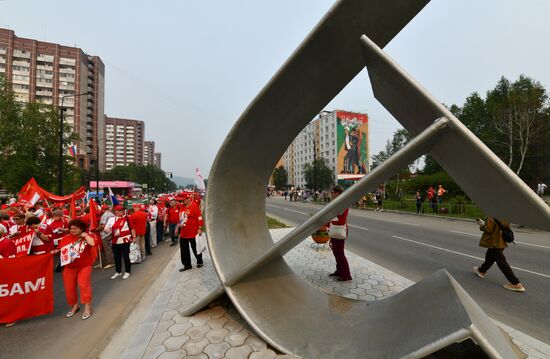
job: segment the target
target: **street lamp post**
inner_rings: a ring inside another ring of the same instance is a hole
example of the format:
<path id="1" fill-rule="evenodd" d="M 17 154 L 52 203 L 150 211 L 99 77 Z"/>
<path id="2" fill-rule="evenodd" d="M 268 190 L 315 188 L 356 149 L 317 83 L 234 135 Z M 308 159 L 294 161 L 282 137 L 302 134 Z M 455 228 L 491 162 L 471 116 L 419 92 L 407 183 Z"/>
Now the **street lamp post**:
<path id="1" fill-rule="evenodd" d="M 64 107 L 64 102 L 65 98 L 73 97 L 77 97 L 90 94 L 87 92 L 79 94 L 74 94 L 61 96 L 60 118 L 59 139 L 59 147 L 58 170 L 58 189 L 59 195 L 63 195 L 63 138 L 64 116 L 64 111 L 66 110 Z"/>

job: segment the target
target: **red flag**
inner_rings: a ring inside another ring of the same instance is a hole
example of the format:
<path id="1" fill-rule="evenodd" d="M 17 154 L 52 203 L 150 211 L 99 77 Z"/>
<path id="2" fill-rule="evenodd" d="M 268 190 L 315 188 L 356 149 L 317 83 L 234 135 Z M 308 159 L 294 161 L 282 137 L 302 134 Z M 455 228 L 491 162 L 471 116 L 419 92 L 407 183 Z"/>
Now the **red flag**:
<path id="1" fill-rule="evenodd" d="M 53 284 L 53 254 L 49 254 L 26 256 L 8 259 L 0 259 L 0 298 L 0 323 L 8 323 L 31 317 L 47 314 L 53 312 L 54 305 Z"/>
<path id="2" fill-rule="evenodd" d="M 70 218 L 71 220 L 76 218 L 77 217 L 76 210 L 76 205 L 74 195 L 71 199 L 70 206 L 70 213 L 69 211 Z"/>
<path id="3" fill-rule="evenodd" d="M 98 226 L 98 222 L 97 207 L 96 203 L 93 198 L 91 198 L 89 204 L 89 209 L 90 207 L 89 213 L 90 219 L 89 230 L 94 238 L 97 246 L 98 246 L 98 250 L 101 250 L 102 246 L 102 242 L 100 238 L 98 233 L 94 231 Z"/>
<path id="4" fill-rule="evenodd" d="M 23 203 L 28 204 L 34 205 L 42 196 L 41 188 L 37 183 L 34 178 L 31 178 L 21 189 L 18 195 L 19 198 L 19 202 Z"/>

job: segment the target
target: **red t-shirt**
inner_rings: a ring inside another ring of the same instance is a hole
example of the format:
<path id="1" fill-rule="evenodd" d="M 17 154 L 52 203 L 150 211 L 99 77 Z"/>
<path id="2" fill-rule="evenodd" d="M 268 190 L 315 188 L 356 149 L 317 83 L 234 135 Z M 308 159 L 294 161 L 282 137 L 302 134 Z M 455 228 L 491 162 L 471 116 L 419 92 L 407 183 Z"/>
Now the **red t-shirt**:
<path id="1" fill-rule="evenodd" d="M 50 228 L 45 224 L 41 224 L 39 227 L 39 231 L 45 235 L 51 240 L 45 241 L 40 238 L 36 234 L 33 239 L 32 248 L 32 252 L 40 254 L 44 253 L 48 253 L 54 249 L 54 242 L 51 238 L 52 234 L 53 234 Z"/>
<path id="2" fill-rule="evenodd" d="M 168 223 L 173 224 L 177 224 L 180 220 L 180 210 L 181 212 L 180 206 L 177 205 L 176 207 L 171 207 L 167 210 L 167 214 L 168 218 L 167 219 Z"/>
<path id="3" fill-rule="evenodd" d="M 141 210 L 136 212 L 130 216 L 130 221 L 131 229 L 134 229 L 137 236 L 142 236 L 146 234 L 147 214 Z"/>
<path id="4" fill-rule="evenodd" d="M 68 229 L 68 223 L 65 219 L 57 220 L 50 219 L 45 222 L 48 226 L 50 233 L 49 235 L 52 241 L 57 242 L 58 240 L 66 235 L 67 234 L 62 231 L 64 229 Z"/>
<path id="5" fill-rule="evenodd" d="M 180 215 L 180 238 L 193 238 L 197 236 L 199 228 L 203 225 L 203 220 L 201 212 L 199 207 L 196 202 L 192 201 L 188 207 L 182 207 Z"/>
<path id="6" fill-rule="evenodd" d="M 3 258 L 7 258 L 13 255 L 14 257 L 16 254 L 16 247 L 12 240 L 7 237 L 2 237 L 4 238 L 0 238 L 0 254 Z"/>
<path id="7" fill-rule="evenodd" d="M 67 245 L 74 243 L 82 238 L 80 242 L 76 246 L 75 244 L 75 249 L 80 253 L 79 257 L 75 259 L 72 263 L 67 264 L 65 267 L 75 269 L 82 268 L 88 266 L 92 266 L 95 261 L 97 256 L 97 252 L 94 247 L 89 246 L 85 239 L 81 237 L 77 236 L 73 236 L 72 234 L 66 234 L 61 240 L 59 244 L 59 249 Z"/>

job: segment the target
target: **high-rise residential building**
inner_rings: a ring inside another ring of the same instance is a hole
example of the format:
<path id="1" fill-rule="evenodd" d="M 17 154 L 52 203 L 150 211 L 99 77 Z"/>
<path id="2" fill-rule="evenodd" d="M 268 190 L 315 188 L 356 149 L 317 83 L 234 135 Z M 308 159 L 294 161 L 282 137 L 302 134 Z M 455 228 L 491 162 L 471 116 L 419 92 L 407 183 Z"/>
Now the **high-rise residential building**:
<path id="1" fill-rule="evenodd" d="M 157 152 L 156 154 L 155 152 L 154 158 L 154 162 L 155 166 L 159 168 L 159 169 L 163 168 L 161 166 L 161 153 Z"/>
<path id="2" fill-rule="evenodd" d="M 359 179 L 369 171 L 368 118 L 366 114 L 337 110 L 332 112 L 324 111 L 304 128 L 288 148 L 283 155 L 281 163 L 288 173 L 288 184 L 296 188 L 306 188 L 305 171 L 304 166 L 308 163 L 312 164 L 315 158 L 323 158 L 330 169 L 332 169 L 335 182 L 346 181 L 351 181 Z"/>
<path id="3" fill-rule="evenodd" d="M 144 143 L 143 158 L 144 158 L 143 163 L 145 165 L 154 165 L 155 157 L 155 142 L 153 141 L 145 141 Z"/>
<path id="4" fill-rule="evenodd" d="M 77 164 L 84 169 L 95 165 L 94 161 L 99 160 L 99 170 L 105 169 L 104 147 L 104 78 L 105 68 L 103 63 L 99 57 L 87 55 L 82 49 L 68 46 L 17 37 L 12 30 L 0 29 L 0 75 L 4 75 L 11 84 L 17 100 L 21 102 L 28 102 L 33 101 L 65 108 L 64 121 L 79 135 L 79 141 L 75 144 L 77 149 Z"/>
<path id="5" fill-rule="evenodd" d="M 113 118 L 105 116 L 105 130 L 106 138 L 105 151 L 106 171 L 118 166 L 126 166 L 132 163 L 139 165 L 143 165 L 144 161 L 143 155 L 145 126 L 143 121 L 129 119 Z"/>

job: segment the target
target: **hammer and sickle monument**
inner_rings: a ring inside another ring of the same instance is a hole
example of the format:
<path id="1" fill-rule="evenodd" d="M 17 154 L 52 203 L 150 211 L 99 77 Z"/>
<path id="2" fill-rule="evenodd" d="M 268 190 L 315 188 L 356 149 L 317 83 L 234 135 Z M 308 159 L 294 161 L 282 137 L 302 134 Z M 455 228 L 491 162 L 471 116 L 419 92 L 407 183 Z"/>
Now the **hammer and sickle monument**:
<path id="1" fill-rule="evenodd" d="M 186 313 L 196 312 L 225 291 L 250 327 L 268 343 L 280 351 L 308 358 L 420 358 L 465 339 L 472 339 L 490 358 L 517 358 L 517 353 L 510 342 L 475 302 L 445 270 L 440 270 L 407 289 L 389 298 L 375 302 L 364 302 L 326 294 L 311 286 L 292 271 L 282 257 L 319 227 L 356 201 L 362 195 L 425 153 L 430 153 L 472 199 L 489 215 L 550 231 L 550 209 L 534 192 L 456 118 L 381 50 L 425 7 L 429 0 L 339 0 L 328 12 L 246 109 L 233 127 L 219 151 L 210 173 L 206 203 L 208 240 L 213 263 L 221 282 L 220 287 Z M 401 150 L 275 244 L 270 236 L 266 222 L 265 190 L 274 165 L 297 135 L 366 65 L 376 99 L 415 137 Z"/>

